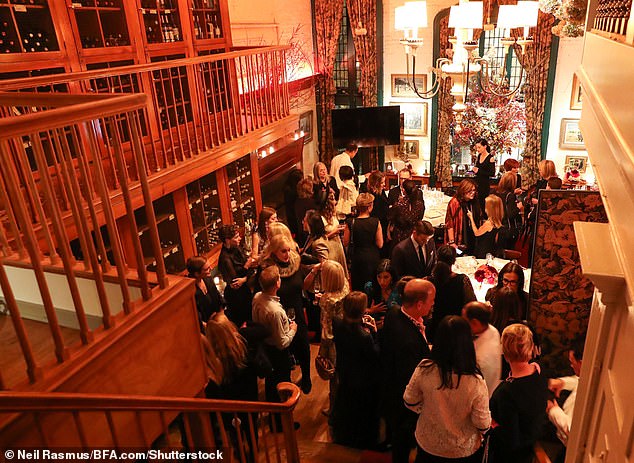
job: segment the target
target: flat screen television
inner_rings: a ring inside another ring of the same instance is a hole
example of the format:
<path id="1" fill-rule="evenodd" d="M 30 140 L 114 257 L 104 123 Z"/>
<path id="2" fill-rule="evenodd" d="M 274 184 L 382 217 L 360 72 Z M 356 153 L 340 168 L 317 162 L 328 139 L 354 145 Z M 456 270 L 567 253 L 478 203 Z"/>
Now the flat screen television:
<path id="1" fill-rule="evenodd" d="M 349 144 L 353 143 L 361 147 L 366 147 L 390 145 L 400 145 L 400 106 L 385 106 L 383 107 L 368 107 L 349 109 L 338 109 L 332 110 L 332 122 L 333 144 L 335 148 L 342 148 Z"/>

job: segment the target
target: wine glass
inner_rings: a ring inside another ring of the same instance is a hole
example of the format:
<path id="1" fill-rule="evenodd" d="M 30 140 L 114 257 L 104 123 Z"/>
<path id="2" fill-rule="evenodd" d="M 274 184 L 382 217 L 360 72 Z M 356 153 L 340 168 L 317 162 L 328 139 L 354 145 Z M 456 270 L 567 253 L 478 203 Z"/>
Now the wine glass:
<path id="1" fill-rule="evenodd" d="M 296 316 L 295 309 L 293 308 L 289 308 L 287 312 L 287 316 L 288 318 L 291 322 L 295 321 Z"/>

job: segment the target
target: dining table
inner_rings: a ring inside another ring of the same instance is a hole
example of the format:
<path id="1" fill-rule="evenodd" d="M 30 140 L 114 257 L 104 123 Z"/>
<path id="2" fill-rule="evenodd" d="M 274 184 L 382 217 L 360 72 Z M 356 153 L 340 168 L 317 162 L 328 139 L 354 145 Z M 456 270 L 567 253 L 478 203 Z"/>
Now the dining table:
<path id="1" fill-rule="evenodd" d="M 481 302 L 485 302 L 485 297 L 488 289 L 497 285 L 497 276 L 493 282 L 485 281 L 479 282 L 475 276 L 477 270 L 483 265 L 488 263 L 492 267 L 498 272 L 511 260 L 494 257 L 487 259 L 477 259 L 473 256 L 462 256 L 457 258 L 455 263 L 451 269 L 456 273 L 460 273 L 465 274 L 469 277 L 475 293 L 477 300 Z M 524 274 L 524 291 L 528 293 L 530 288 L 531 268 L 523 268 Z"/>
<path id="2" fill-rule="evenodd" d="M 447 207 L 451 197 L 444 194 L 442 191 L 434 189 L 423 189 L 423 193 L 425 204 L 425 213 L 423 219 L 424 220 L 428 221 L 436 228 L 444 224 L 445 220 Z"/>

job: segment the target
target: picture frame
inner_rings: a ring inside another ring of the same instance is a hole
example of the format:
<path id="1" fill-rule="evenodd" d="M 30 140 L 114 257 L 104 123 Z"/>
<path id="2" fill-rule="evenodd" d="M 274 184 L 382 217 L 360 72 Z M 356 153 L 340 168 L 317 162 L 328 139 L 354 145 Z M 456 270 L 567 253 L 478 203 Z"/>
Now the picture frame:
<path id="1" fill-rule="evenodd" d="M 306 144 L 313 139 L 313 112 L 314 111 L 310 110 L 303 113 L 299 115 L 299 130 L 304 132 L 304 139 L 303 143 Z"/>
<path id="2" fill-rule="evenodd" d="M 418 159 L 420 155 L 420 143 L 418 139 L 404 139 L 401 147 L 399 147 L 399 151 L 407 153 L 409 159 Z"/>
<path id="3" fill-rule="evenodd" d="M 571 110 L 582 110 L 582 90 L 579 79 L 576 73 L 573 76 L 572 90 L 571 94 L 570 107 Z"/>
<path id="4" fill-rule="evenodd" d="M 386 173 L 387 172 L 390 173 L 394 172 L 394 167 L 392 162 L 385 162 L 384 164 Z"/>
<path id="5" fill-rule="evenodd" d="M 564 118 L 561 122 L 559 145 L 559 149 L 578 150 L 585 150 L 585 145 L 581 131 L 579 127 L 580 119 L 572 119 Z"/>
<path id="6" fill-rule="evenodd" d="M 587 156 L 581 156 L 567 155 L 565 158 L 565 169 L 577 169 L 581 173 L 585 173 L 587 168 L 588 158 Z"/>
<path id="7" fill-rule="evenodd" d="M 391 74 L 391 94 L 393 98 L 416 98 L 418 97 L 408 83 L 408 76 L 405 74 Z M 427 92 L 427 75 L 425 74 L 415 76 L 415 80 L 416 86 L 419 92 Z"/>
<path id="8" fill-rule="evenodd" d="M 396 106 L 400 106 L 400 110 L 404 117 L 404 135 L 417 136 L 427 136 L 427 103 L 418 101 L 414 102 L 396 101 L 391 101 L 389 105 Z"/>

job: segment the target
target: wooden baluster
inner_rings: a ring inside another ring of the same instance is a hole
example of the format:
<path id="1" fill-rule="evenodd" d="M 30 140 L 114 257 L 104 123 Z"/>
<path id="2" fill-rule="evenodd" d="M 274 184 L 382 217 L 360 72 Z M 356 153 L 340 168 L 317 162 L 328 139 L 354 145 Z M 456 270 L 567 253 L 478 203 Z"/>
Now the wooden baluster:
<path id="1" fill-rule="evenodd" d="M 123 253 L 119 235 L 116 224 L 111 203 L 106 184 L 106 180 L 104 170 L 99 158 L 94 135 L 90 132 L 87 132 L 89 147 L 88 152 L 93 154 L 94 158 L 92 164 L 95 170 L 96 190 L 101 199 L 103 213 L 106 219 L 106 224 L 111 243 L 119 284 L 121 291 L 123 300 L 122 304 L 124 313 L 129 314 L 133 309 L 133 304 L 130 299 L 130 293 L 126 277 L 127 271 L 123 257 Z M 82 126 L 89 123 L 83 122 Z M 89 165 L 91 160 L 88 160 Z"/>
<path id="2" fill-rule="evenodd" d="M 220 79 L 218 65 L 218 61 L 214 62 L 212 67 L 213 71 L 213 75 L 212 76 L 214 84 L 217 89 L 217 93 L 214 93 L 214 96 L 217 97 L 217 105 L 215 108 L 215 112 L 219 113 L 220 117 L 220 123 L 222 131 L 222 139 L 221 143 L 226 143 L 230 138 L 227 134 L 228 129 L 227 126 L 226 109 L 223 105 L 222 91 L 222 87 Z M 220 135 L 220 128 L 218 131 Z"/>
<path id="3" fill-rule="evenodd" d="M 13 241 L 16 244 L 18 256 L 20 260 L 26 260 L 27 254 L 15 216 L 13 211 L 13 207 L 9 200 L 6 192 L 8 188 L 4 184 L 2 177 L 0 175 L 0 200 L 5 206 L 5 210 L 8 223 L 8 227 L 11 233 Z M 0 155 L 5 156 L 6 152 L 2 152 Z M 1 222 L 0 226 L 2 226 Z"/>
<path id="4" fill-rule="evenodd" d="M 255 128 L 259 128 L 263 126 L 262 117 L 262 106 L 260 90 L 257 83 L 256 76 L 257 71 L 254 67 L 253 62 L 253 55 L 246 56 L 247 63 L 248 75 L 250 82 L 250 95 L 252 96 L 253 100 L 254 111 L 253 115 L 255 123 Z"/>
<path id="5" fill-rule="evenodd" d="M 176 68 L 178 69 L 179 77 L 177 81 L 180 89 L 182 101 L 181 105 L 183 111 L 185 136 L 185 140 L 188 151 L 186 152 L 184 149 L 185 144 L 183 144 L 183 157 L 190 159 L 194 154 L 194 150 L 192 147 L 192 136 L 190 135 L 189 124 L 187 113 L 187 106 L 186 102 L 185 93 L 183 90 L 183 79 L 180 79 L 183 75 L 187 83 L 187 67 L 183 66 Z M 191 98 L 192 92 L 188 92 L 190 100 L 190 108 L 191 106 Z M 181 74 L 181 69 L 183 69 L 185 73 Z M 192 123 L 192 126 L 195 126 L 195 123 Z M 193 108 L 191 108 L 192 112 L 193 114 Z"/>
<path id="6" fill-rule="evenodd" d="M 264 55 L 264 58 L 268 64 L 269 70 L 268 76 L 270 76 L 268 80 L 269 84 L 268 86 L 271 97 L 271 117 L 273 121 L 278 121 L 280 118 L 277 95 L 277 86 L 278 82 L 277 63 L 275 59 L 275 52 L 269 52 Z"/>
<path id="7" fill-rule="evenodd" d="M 272 53 L 272 57 L 274 62 L 275 76 L 274 88 L 277 105 L 276 104 L 277 110 L 278 120 L 284 118 L 284 111 L 283 96 L 281 90 L 283 83 L 284 73 L 283 75 L 284 70 L 281 68 L 282 64 L 281 53 L 280 51 Z"/>
<path id="8" fill-rule="evenodd" d="M 195 69 L 195 76 L 197 88 L 202 89 L 197 92 L 198 96 L 197 103 L 199 107 L 199 112 L 201 119 L 201 131 L 204 151 L 210 150 L 214 145 L 213 136 L 213 132 L 211 124 L 210 111 L 208 100 L 208 95 L 210 94 L 210 90 L 206 84 L 204 71 L 205 72 L 206 63 L 197 63 Z"/>
<path id="9" fill-rule="evenodd" d="M 6 305 L 9 311 L 11 321 L 13 325 L 26 365 L 26 371 L 30 382 L 33 383 L 42 378 L 42 369 L 37 365 L 29 339 L 22 320 L 18 305 L 16 300 L 10 283 L 4 267 L 0 259 L 0 285 Z"/>
<path id="10" fill-rule="evenodd" d="M 265 106 L 266 108 L 265 120 L 267 125 L 273 121 L 273 112 L 272 87 L 272 74 L 266 54 L 261 55 L 256 55 L 256 59 L 258 63 L 259 73 L 261 77 L 261 86 L 264 91 Z"/>
<path id="11" fill-rule="evenodd" d="M 166 444 L 166 445 L 168 449 L 172 449 L 173 448 L 171 445 L 169 437 L 169 427 L 166 419 L 165 414 L 163 411 L 159 411 L 159 415 L 162 429 Z"/>
<path id="12" fill-rule="evenodd" d="M 230 121 L 234 121 L 231 124 L 232 134 L 232 138 L 237 138 L 239 135 L 239 121 L 236 115 L 236 107 L 238 103 L 234 98 L 233 91 L 233 86 L 230 78 L 231 72 L 230 65 L 230 61 L 226 59 L 218 61 L 222 64 L 223 74 L 222 72 L 225 88 L 225 94 L 227 101 L 227 110 Z"/>
<path id="13" fill-rule="evenodd" d="M 178 108 L 182 106 L 183 95 L 181 93 L 181 103 L 178 102 L 176 98 L 175 85 L 180 79 L 180 71 L 179 67 L 173 67 L 167 70 L 169 77 L 167 81 L 170 88 L 173 99 L 173 107 L 175 118 L 175 122 L 174 127 L 178 141 L 178 146 L 173 147 L 175 153 L 179 152 L 179 161 L 185 161 L 184 144 L 181 132 L 181 124 L 179 120 L 179 113 Z M 175 76 L 173 75 L 174 71 L 177 72 Z"/>
<path id="14" fill-rule="evenodd" d="M 104 123 L 112 130 L 115 159 L 117 166 L 116 171 L 121 187 L 121 192 L 133 238 L 133 245 L 136 262 L 136 266 L 140 283 L 143 300 L 150 300 L 151 294 L 147 274 L 145 266 L 143 253 L 140 242 L 138 238 L 138 229 L 134 212 L 129 186 L 125 156 L 121 149 L 121 140 L 116 125 L 111 116 Z M 156 220 L 152 222 L 148 215 L 148 224 L 151 230 L 156 228 Z M 153 212 L 151 200 L 146 206 L 146 213 L 149 208 Z M 155 257 L 157 261 L 162 260 L 162 255 Z M 145 168 L 141 168 L 138 173 L 145 172 Z M 133 113 L 127 113 L 131 116 Z M 143 166 L 143 162 L 139 165 Z"/>
<path id="15" fill-rule="evenodd" d="M 259 446 L 257 438 L 257 431 L 254 425 L 253 412 L 249 412 L 247 415 L 248 419 L 248 425 L 249 435 L 251 446 L 252 451 L 255 461 L 258 461 L 259 450 Z M 257 412 L 255 412 L 255 413 L 257 417 Z"/>
<path id="16" fill-rule="evenodd" d="M 112 412 L 106 409 L 105 413 L 113 443 L 113 447 L 118 450 L 121 448 L 120 445 L 118 437 L 116 431 L 116 427 L 113 419 Z"/>
<path id="17" fill-rule="evenodd" d="M 271 426 L 272 414 L 260 414 L 260 428 L 262 433 L 260 442 L 262 442 L 262 446 L 264 450 L 264 454 L 266 459 L 266 463 L 270 463 L 270 444 L 269 440 L 271 436 L 270 427 L 268 431 L 267 426 Z"/>
<path id="18" fill-rule="evenodd" d="M 284 106 L 284 116 L 288 116 L 290 113 L 290 101 L 288 79 L 286 67 L 286 50 L 282 50 L 278 53 L 280 53 L 282 61 L 280 68 L 283 74 L 282 85 L 283 96 Z"/>
<path id="19" fill-rule="evenodd" d="M 85 450 L 89 448 L 83 424 L 80 418 L 79 411 L 73 411 L 72 413 L 74 422 L 80 442 L 82 450 Z"/>
<path id="20" fill-rule="evenodd" d="M 191 429 L 190 421 L 190 417 L 189 413 L 184 413 L 182 414 L 183 420 L 183 425 L 185 433 L 185 437 L 188 445 L 190 449 L 194 450 L 195 449 L 194 444 L 194 442 Z"/>
<path id="21" fill-rule="evenodd" d="M 85 210 L 83 206 L 81 188 L 79 184 L 79 177 L 83 180 L 85 195 L 85 205 L 87 206 L 92 223 L 92 227 L 99 252 L 102 257 L 102 264 L 105 267 L 100 266 L 97 251 L 93 245 L 88 247 L 88 259 L 97 291 L 98 296 L 102 312 L 102 321 L 105 329 L 111 328 L 113 324 L 109 303 L 103 279 L 102 269 L 107 272 L 110 267 L 94 205 L 94 198 L 92 186 L 92 182 L 86 167 L 85 153 L 78 141 L 77 136 L 76 127 L 73 127 L 72 134 L 73 143 L 77 151 L 77 162 L 79 174 L 75 176 L 71 176 L 68 181 L 70 186 L 74 191 L 74 196 L 81 206 L 81 212 Z M 87 237 L 90 233 L 90 226 L 85 218 L 84 214 L 80 212 L 78 221 L 84 229 Z M 68 170 L 72 168 L 73 164 L 73 159 L 69 155 L 64 158 Z M 70 149 L 61 152 L 70 154 Z M 66 138 L 62 142 L 67 143 Z"/>
<path id="22" fill-rule="evenodd" d="M 82 252 L 83 256 L 88 256 L 92 243 L 90 241 L 89 232 L 82 221 L 83 215 L 83 208 L 80 197 L 78 206 L 75 195 L 71 191 L 70 198 L 70 207 L 73 220 L 77 228 L 77 234 Z M 55 154 L 55 162 L 61 164 L 61 172 L 64 177 L 61 183 L 65 188 L 69 188 L 71 179 L 77 177 L 73 167 L 71 163 L 70 170 L 74 172 L 71 176 L 68 171 L 68 165 L 65 161 L 65 158 L 70 157 L 70 151 L 66 152 L 67 156 L 64 155 L 64 149 L 60 141 L 59 135 L 59 131 L 65 129 L 56 129 L 49 131 L 49 139 L 52 141 L 55 148 L 54 153 L 61 153 L 62 159 Z M 58 240 L 64 243 L 68 243 L 69 239 L 65 232 L 65 225 L 64 228 L 64 236 L 58 236 Z M 90 261 L 84 259 L 82 262 L 86 271 L 90 269 Z M 70 254 L 73 266 L 75 264 L 74 255 Z M 69 149 L 68 144 L 64 147 Z M 61 136 L 66 139 L 64 135 Z"/>
<path id="23" fill-rule="evenodd" d="M 50 448 L 51 447 L 47 436 L 42 427 L 42 425 L 39 412 L 34 412 L 33 415 L 33 419 L 39 436 L 42 443 L 42 447 L 46 448 Z"/>
<path id="24" fill-rule="evenodd" d="M 233 447 L 231 441 L 228 437 L 223 419 L 222 413 L 217 411 L 215 415 L 220 432 L 222 447 L 229 449 L 231 458 L 232 460 L 233 450 L 232 452 Z"/>
<path id="25" fill-rule="evenodd" d="M 168 285 L 167 275 L 163 258 L 155 213 L 153 208 L 151 195 L 146 169 L 139 169 L 139 180 L 145 204 L 145 209 L 149 227 L 150 240 L 157 264 L 156 273 L 160 289 L 165 289 Z M 140 136 L 139 122 L 134 112 L 129 113 L 131 134 L 131 143 L 133 151 L 139 165 L 143 165 L 143 147 Z M 140 245 L 136 228 L 136 223 L 131 221 L 134 224 L 135 242 Z M 143 265 L 144 277 L 145 275 L 145 268 Z M 132 217 L 134 220 L 134 214 L 132 210 Z M 143 259 L 140 263 L 143 264 Z"/>
<path id="26" fill-rule="evenodd" d="M 23 184 L 24 192 L 31 207 L 29 209 L 33 210 L 34 216 L 29 226 L 32 228 L 34 226 L 33 222 L 40 223 L 43 236 L 47 247 L 48 255 L 53 265 L 59 264 L 59 256 L 57 253 L 55 244 L 50 231 L 48 218 L 44 209 L 38 187 L 35 181 L 24 149 L 17 151 L 14 161 L 17 164 L 16 169 L 16 174 L 22 178 Z M 49 172 L 46 161 L 42 164 L 38 162 L 38 169 L 41 177 L 47 176 Z M 51 207 L 57 204 L 55 193 L 50 193 L 54 196 L 46 196 L 47 192 L 43 192 L 44 197 L 50 198 L 49 202 Z M 38 135 L 31 135 L 32 147 L 35 154 L 35 144 L 40 140 Z M 39 241 L 34 241 L 38 248 L 41 252 Z"/>
<path id="27" fill-rule="evenodd" d="M 284 439 L 287 463 L 299 463 L 300 459 L 299 456 L 299 452 L 297 444 L 297 440 L 294 427 L 294 421 L 292 411 L 285 411 L 281 412 L 282 426 L 284 434 Z"/>
<path id="28" fill-rule="evenodd" d="M 49 201 L 49 211 L 51 215 L 51 221 L 57 240 L 62 262 L 78 322 L 80 329 L 80 337 L 83 344 L 87 344 L 94 338 L 88 326 L 85 312 L 74 270 L 74 259 L 70 251 L 69 242 L 61 212 L 58 208 L 58 204 L 54 201 Z M 52 183 L 46 168 L 46 159 L 43 151 L 43 147 L 39 140 L 34 140 L 33 147 L 40 173 L 40 180 L 44 190 L 45 197 L 52 198 L 53 193 L 52 188 Z M 64 179 L 64 183 L 67 187 L 69 179 Z M 77 233 L 81 233 L 85 231 L 80 228 Z M 52 141 L 51 134 L 49 134 L 49 141 Z"/>
<path id="29" fill-rule="evenodd" d="M 150 123 L 150 119 L 148 119 L 148 126 L 151 143 L 151 145 L 155 150 L 156 144 L 153 140 L 158 140 L 160 146 L 162 166 L 164 168 L 168 167 L 170 164 L 167 157 L 166 143 L 160 118 L 160 107 L 158 103 L 158 94 L 155 82 L 154 73 L 159 71 L 149 71 L 144 74 L 139 73 L 138 77 L 141 83 L 145 82 L 146 91 L 151 97 L 151 107 L 153 114 L 157 116 L 156 125 L 157 134 L 153 133 L 155 126 L 154 124 Z"/>
<path id="30" fill-rule="evenodd" d="M 219 90 L 215 84 L 214 74 L 215 64 L 214 62 L 209 62 L 206 71 L 207 73 L 209 86 L 211 93 L 212 106 L 210 109 L 211 114 L 213 114 L 214 121 L 214 125 L 213 129 L 216 136 L 217 146 L 223 143 L 221 136 L 221 132 L 224 128 L 221 105 L 218 100 L 219 96 Z"/>
<path id="31" fill-rule="evenodd" d="M 8 194 L 15 212 L 20 229 L 25 233 L 25 244 L 41 295 L 49 326 L 55 347 L 55 352 L 58 362 L 62 363 L 69 355 L 62 338 L 61 331 L 44 272 L 41 259 L 42 259 L 37 242 L 37 238 L 28 217 L 26 215 L 26 208 L 15 177 L 15 173 L 8 164 L 8 157 L 4 155 L 0 157 L 0 169 L 5 180 Z M 0 150 L 3 154 L 7 154 L 8 148 L 6 141 L 2 141 Z"/>
<path id="32" fill-rule="evenodd" d="M 253 96 L 252 94 L 249 73 L 247 57 L 240 57 L 241 62 L 241 66 L 243 89 L 243 97 L 245 101 L 245 108 L 247 108 L 245 115 L 249 124 L 249 128 L 248 132 L 255 130 L 255 122 L 256 112 L 254 106 Z"/>
<path id="33" fill-rule="evenodd" d="M 58 201 L 60 208 L 65 211 L 68 211 L 69 199 L 64 188 L 59 179 L 61 177 L 58 163 L 52 158 L 52 164 L 49 168 L 49 176 L 50 174 L 50 170 L 54 170 L 55 176 L 51 176 L 51 183 L 54 193 L 60 192 L 52 197 Z M 44 153 L 44 145 L 48 146 L 53 157 L 55 156 L 55 150 L 51 139 L 51 135 L 50 131 L 40 132 L 39 142 L 41 143 Z M 53 181 L 56 179 L 58 180 L 57 184 Z M 46 166 L 46 162 L 42 165 Z M 42 134 L 46 134 L 43 137 Z"/>
<path id="34" fill-rule="evenodd" d="M 79 134 L 76 126 L 74 126 L 72 132 L 72 137 L 73 143 L 76 148 L 78 153 L 77 158 L 77 163 L 82 180 L 80 188 L 80 193 L 83 185 L 83 194 L 90 216 L 93 230 L 100 230 L 100 225 L 95 208 L 94 204 L 97 200 L 95 194 L 93 186 L 94 182 L 91 175 L 85 148 L 80 142 Z M 98 254 L 102 256 L 101 263 L 101 268 L 104 273 L 110 271 L 110 264 L 107 258 L 107 253 L 101 232 L 95 235 L 97 243 Z M 95 262 L 92 260 L 92 271 L 96 272 Z M 72 164 L 72 158 L 67 161 Z M 98 277 L 101 279 L 101 272 Z"/>
<path id="35" fill-rule="evenodd" d="M 172 130 L 172 126 L 169 113 L 166 89 L 165 84 L 165 80 L 163 76 L 165 70 L 156 71 L 159 75 L 158 81 L 161 87 L 163 98 L 163 110 L 165 113 L 165 120 L 167 123 L 167 129 L 164 129 L 160 123 L 159 125 L 162 132 L 166 130 L 169 137 L 169 147 L 166 147 L 166 150 L 171 154 L 171 158 L 172 160 L 171 165 L 176 165 L 177 161 L 176 157 L 174 140 Z M 170 159 L 170 155 L 168 154 L 166 159 Z M 169 69 L 167 73 L 169 79 Z"/>
<path id="36" fill-rule="evenodd" d="M 239 93 L 238 76 L 239 59 L 234 58 L 230 60 L 226 60 L 227 66 L 230 70 L 230 74 L 234 75 L 235 79 L 230 79 L 229 83 L 229 87 L 232 96 L 234 116 L 237 121 L 237 132 L 239 136 L 245 135 L 245 113 L 242 102 L 242 99 Z"/>
<path id="37" fill-rule="evenodd" d="M 4 256 L 9 256 L 13 254 L 13 251 L 8 240 L 4 229 L 5 225 L 2 223 L 2 219 L 0 217 L 0 248 Z M 9 204 L 5 208 L 5 210 L 9 208 Z M 4 203 L 1 203 L 2 200 L 0 199 L 0 203 L 4 205 Z M 1 184 L 0 188 L 2 188 Z"/>
<path id="38" fill-rule="evenodd" d="M 245 451 L 245 443 L 242 434 L 242 425 L 241 421 L 238 416 L 237 413 L 233 413 L 233 417 L 232 424 L 236 431 L 237 443 L 239 450 L 240 461 L 243 463 L 247 462 Z"/>

